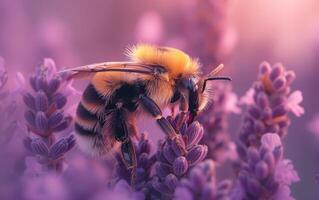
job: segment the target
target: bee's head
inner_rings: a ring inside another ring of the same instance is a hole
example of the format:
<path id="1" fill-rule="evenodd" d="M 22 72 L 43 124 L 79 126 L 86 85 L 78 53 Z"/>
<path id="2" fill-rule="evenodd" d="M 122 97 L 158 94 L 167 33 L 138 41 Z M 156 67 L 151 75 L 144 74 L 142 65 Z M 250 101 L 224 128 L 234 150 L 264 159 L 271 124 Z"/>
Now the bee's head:
<path id="1" fill-rule="evenodd" d="M 214 80 L 226 80 L 230 81 L 231 79 L 230 77 L 222 76 L 215 76 L 216 70 L 220 70 L 223 66 L 220 66 L 207 75 L 203 77 L 196 75 L 181 78 L 178 85 L 179 85 L 181 93 L 185 96 L 188 102 L 188 110 L 190 115 L 189 118 L 189 123 L 191 123 L 198 114 L 205 108 L 211 97 L 210 92 L 211 94 L 210 88 L 211 90 L 210 84 L 207 82 Z"/>

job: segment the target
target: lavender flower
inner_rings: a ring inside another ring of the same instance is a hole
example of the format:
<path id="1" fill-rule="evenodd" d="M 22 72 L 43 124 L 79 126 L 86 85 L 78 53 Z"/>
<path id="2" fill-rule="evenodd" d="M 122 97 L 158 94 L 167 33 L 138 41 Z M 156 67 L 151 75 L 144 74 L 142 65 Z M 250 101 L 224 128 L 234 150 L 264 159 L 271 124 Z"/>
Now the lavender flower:
<path id="1" fill-rule="evenodd" d="M 280 64 L 276 64 L 271 67 L 269 63 L 264 62 L 260 65 L 259 80 L 255 82 L 251 89 L 247 93 L 246 97 L 241 100 L 247 107 L 247 113 L 244 119 L 243 127 L 240 132 L 240 140 L 247 146 L 253 145 L 254 146 L 259 146 L 262 135 L 268 132 L 272 132 L 277 133 L 280 137 L 284 137 L 287 133 L 288 127 L 290 124 L 290 120 L 287 114 L 292 113 L 298 116 L 302 115 L 304 113 L 304 109 L 299 104 L 302 100 L 302 95 L 300 91 L 291 92 L 290 86 L 293 82 L 295 78 L 295 73 L 292 71 L 288 71 Z"/>
<path id="2" fill-rule="evenodd" d="M 191 169 L 188 177 L 181 180 L 181 184 L 176 188 L 174 198 L 176 200 L 185 200 L 189 199 L 196 200 L 194 199 L 211 200 L 221 200 L 219 199 L 228 200 L 229 193 L 231 186 L 231 182 L 227 180 L 222 181 L 218 185 L 216 182 L 216 173 L 215 164 L 213 160 L 205 160 Z"/>
<path id="3" fill-rule="evenodd" d="M 247 161 L 242 164 L 242 167 L 239 173 L 239 181 L 234 189 L 232 196 L 232 199 L 237 200 L 248 199 L 270 199 L 279 200 L 293 199 L 290 195 L 290 191 L 289 187 L 292 183 L 300 181 L 297 173 L 294 169 L 291 161 L 283 158 L 283 147 L 279 135 L 275 133 L 265 133 L 261 139 L 261 147 L 250 147 L 245 151 L 247 159 Z"/>
<path id="4" fill-rule="evenodd" d="M 60 76 L 56 73 L 56 69 L 54 61 L 50 59 L 45 59 L 43 64 L 37 68 L 34 74 L 30 78 L 30 84 L 34 92 L 25 92 L 23 96 L 23 100 L 27 108 L 24 115 L 27 123 L 28 130 L 37 136 L 37 138 L 31 137 L 26 138 L 24 144 L 32 153 L 38 157 L 39 162 L 46 166 L 46 168 L 55 170 L 61 173 L 63 164 L 63 155 L 75 145 L 75 141 L 73 136 L 61 139 L 56 142 L 55 135 L 52 133 L 63 131 L 67 129 L 71 122 L 72 118 L 64 113 L 64 107 L 67 102 L 67 96 L 63 91 L 68 83 Z"/>
<path id="5" fill-rule="evenodd" d="M 189 170 L 194 166 L 202 161 L 206 157 L 207 153 L 207 146 L 198 144 L 203 136 L 203 128 L 198 122 L 194 122 L 187 127 L 185 120 L 180 119 L 181 115 L 179 115 L 174 119 L 170 117 L 168 118 L 172 124 L 180 133 L 179 139 L 179 143 L 183 145 L 187 152 L 183 152 L 176 143 L 176 141 L 172 141 L 168 139 L 160 142 L 157 152 L 157 162 L 155 165 L 155 176 L 151 183 L 153 188 L 157 193 L 154 192 L 153 196 L 160 196 L 157 198 L 166 199 L 172 198 L 172 197 L 180 179 L 186 176 Z M 180 121 L 181 126 L 178 126 Z"/>
<path id="6" fill-rule="evenodd" d="M 234 46 L 236 37 L 229 21 L 229 8 L 232 1 L 210 0 L 203 0 L 201 1 L 192 1 L 187 3 L 187 8 L 185 11 L 185 16 L 183 16 L 185 19 L 185 29 L 182 33 L 183 36 L 186 35 L 185 41 L 187 41 L 186 47 L 189 52 L 193 52 L 194 55 L 198 55 L 201 61 L 205 66 L 214 65 L 218 65 L 222 61 L 224 61 L 226 56 L 230 53 Z M 204 67 L 205 72 L 209 71 L 208 67 Z"/>
<path id="7" fill-rule="evenodd" d="M 239 114 L 241 111 L 237 104 L 237 96 L 231 91 L 231 87 L 229 85 L 219 84 L 214 84 L 211 90 L 214 92 L 212 101 L 212 105 L 209 106 L 208 111 L 209 115 L 200 115 L 199 120 L 203 125 L 205 132 L 201 142 L 208 146 L 208 157 L 222 163 L 224 161 L 228 159 L 234 160 L 236 157 L 235 143 L 231 142 L 230 137 L 227 131 L 228 125 L 228 114 L 233 113 Z"/>

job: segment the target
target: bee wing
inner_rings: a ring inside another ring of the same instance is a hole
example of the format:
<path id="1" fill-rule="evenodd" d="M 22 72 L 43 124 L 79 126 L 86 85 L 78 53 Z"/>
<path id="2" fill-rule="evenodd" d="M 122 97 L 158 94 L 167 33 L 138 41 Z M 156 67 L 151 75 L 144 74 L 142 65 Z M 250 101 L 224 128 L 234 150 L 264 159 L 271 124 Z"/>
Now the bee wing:
<path id="1" fill-rule="evenodd" d="M 101 72 L 114 72 L 135 73 L 144 74 L 154 76 L 158 75 L 158 74 L 167 72 L 163 67 L 158 65 L 152 64 L 148 64 L 133 62 L 105 62 L 103 63 L 99 63 L 82 66 L 74 68 L 67 69 L 60 71 L 61 74 L 66 75 L 68 79 L 79 78 L 87 77 L 96 73 Z"/>

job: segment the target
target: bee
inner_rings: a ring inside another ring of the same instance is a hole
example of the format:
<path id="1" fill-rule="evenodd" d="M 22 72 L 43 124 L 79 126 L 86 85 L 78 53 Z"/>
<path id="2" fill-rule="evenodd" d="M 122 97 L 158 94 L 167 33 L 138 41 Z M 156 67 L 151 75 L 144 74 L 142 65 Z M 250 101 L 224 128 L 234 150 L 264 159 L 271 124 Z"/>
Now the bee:
<path id="1" fill-rule="evenodd" d="M 90 77 L 91 81 L 83 92 L 82 98 L 76 110 L 75 127 L 77 141 L 80 147 L 85 151 L 95 155 L 104 155 L 115 149 L 120 149 L 120 153 L 127 169 L 134 169 L 137 163 L 134 146 L 132 142 L 132 138 L 137 136 L 136 118 L 142 114 L 147 114 L 153 117 L 167 137 L 178 142 L 178 134 L 166 118 L 162 116 L 162 111 L 165 107 L 180 103 L 180 113 L 187 113 L 189 124 L 203 110 L 209 101 L 211 94 L 207 82 L 213 80 L 230 80 L 230 78 L 225 76 L 215 76 L 224 66 L 220 65 L 207 75 L 202 76 L 200 69 L 200 64 L 197 59 L 192 58 L 182 51 L 174 48 L 166 47 L 159 47 L 145 44 L 141 44 L 129 48 L 126 53 L 129 57 L 131 61 L 121 62 L 107 62 L 88 65 L 64 70 L 60 73 L 66 73 L 69 78 Z"/>

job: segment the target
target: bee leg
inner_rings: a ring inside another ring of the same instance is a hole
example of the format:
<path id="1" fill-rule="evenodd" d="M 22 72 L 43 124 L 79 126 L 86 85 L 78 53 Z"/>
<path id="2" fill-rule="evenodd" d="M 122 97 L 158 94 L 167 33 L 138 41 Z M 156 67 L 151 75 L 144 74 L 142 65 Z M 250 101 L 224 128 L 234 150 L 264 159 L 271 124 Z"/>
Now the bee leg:
<path id="1" fill-rule="evenodd" d="M 179 146 L 182 152 L 186 152 L 185 148 L 181 143 L 179 135 L 176 130 L 175 130 L 171 124 L 166 118 L 162 116 L 162 112 L 158 105 L 149 97 L 145 96 L 141 96 L 140 98 L 140 102 L 146 111 L 152 115 L 156 120 L 163 132 L 172 140 L 176 142 Z"/>
<path id="2" fill-rule="evenodd" d="M 128 170 L 130 171 L 131 175 L 131 185 L 134 185 L 135 183 L 136 177 L 136 173 L 137 161 L 136 154 L 135 150 L 134 145 L 130 138 L 127 138 L 127 140 L 121 143 L 121 153 L 122 159 Z"/>
<path id="3" fill-rule="evenodd" d="M 118 108 L 114 111 L 113 116 L 115 120 L 112 125 L 114 129 L 115 135 L 115 139 L 120 142 L 121 142 L 121 157 L 123 162 L 128 170 L 130 171 L 131 175 L 131 183 L 132 185 L 136 182 L 135 181 L 137 162 L 136 153 L 133 142 L 132 141 L 130 137 L 131 134 L 129 133 L 132 129 L 129 128 L 128 122 L 131 118 L 128 117 L 127 110 L 126 110 L 120 105 L 118 105 Z"/>
<path id="4" fill-rule="evenodd" d="M 184 95 L 181 95 L 180 97 L 180 101 L 179 108 L 180 112 L 178 117 L 177 122 L 176 124 L 178 128 L 180 127 L 187 117 L 188 107 L 188 103 Z"/>

